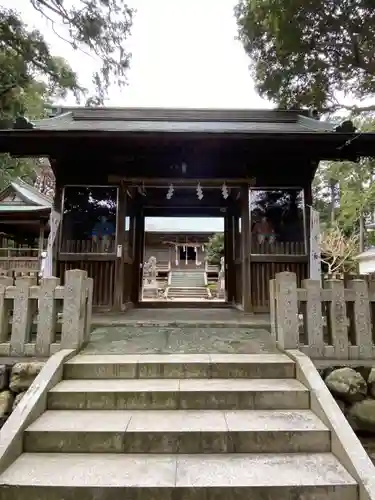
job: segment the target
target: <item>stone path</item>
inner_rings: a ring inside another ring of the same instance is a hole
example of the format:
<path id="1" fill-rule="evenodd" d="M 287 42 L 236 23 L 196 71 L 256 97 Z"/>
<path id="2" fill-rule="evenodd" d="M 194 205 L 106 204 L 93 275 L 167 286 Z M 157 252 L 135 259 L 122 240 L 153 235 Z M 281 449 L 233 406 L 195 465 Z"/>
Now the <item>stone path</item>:
<path id="1" fill-rule="evenodd" d="M 146 327 L 122 326 L 120 327 L 102 327 L 94 330 L 89 343 L 81 352 L 86 354 L 111 353 L 127 354 L 138 353 L 258 353 L 264 352 L 269 353 L 278 352 L 276 347 L 268 331 L 259 329 L 232 328 L 161 327 Z"/>
<path id="2" fill-rule="evenodd" d="M 253 328 L 260 328 L 269 330 L 270 324 L 269 314 L 246 314 L 236 309 L 230 308 L 145 308 L 136 309 L 136 308 L 122 313 L 104 313 L 92 315 L 93 324 L 98 327 L 105 326 L 139 325 L 150 326 L 183 326 L 190 325 L 214 327 L 221 326 L 241 326 Z"/>
<path id="3" fill-rule="evenodd" d="M 269 326 L 268 317 L 262 316 L 246 315 L 236 310 L 230 309 L 176 309 L 135 309 L 121 315 L 97 315 L 93 322 L 98 326 L 92 331 L 90 342 L 82 352 L 86 354 L 100 354 L 166 353 L 271 353 L 278 352 L 275 344 L 268 330 Z"/>

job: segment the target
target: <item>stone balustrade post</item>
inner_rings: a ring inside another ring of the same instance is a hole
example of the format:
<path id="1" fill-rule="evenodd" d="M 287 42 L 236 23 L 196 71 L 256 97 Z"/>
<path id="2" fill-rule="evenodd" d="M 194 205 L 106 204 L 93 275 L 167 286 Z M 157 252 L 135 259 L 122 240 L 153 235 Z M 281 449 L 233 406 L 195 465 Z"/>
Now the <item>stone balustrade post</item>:
<path id="1" fill-rule="evenodd" d="M 21 356 L 25 354 L 25 344 L 30 342 L 33 317 L 37 310 L 37 305 L 35 300 L 33 304 L 30 298 L 30 288 L 37 285 L 37 280 L 35 277 L 25 276 L 17 277 L 15 283 L 16 292 L 14 300 L 13 318 L 12 325 L 11 343 L 10 350 L 11 355 Z"/>
<path id="2" fill-rule="evenodd" d="M 62 333 L 61 346 L 62 349 L 72 349 L 81 347 L 85 340 L 87 335 L 87 296 L 88 292 L 87 285 L 87 272 L 82 270 L 70 270 L 65 273 L 64 295 Z"/>
<path id="3" fill-rule="evenodd" d="M 274 291 L 276 300 L 276 333 L 278 345 L 281 349 L 298 349 L 299 345 L 298 305 L 297 298 L 297 282 L 295 273 L 287 272 L 283 272 L 276 274 Z"/>
<path id="4" fill-rule="evenodd" d="M 53 277 L 48 277 L 41 280 L 39 295 L 39 310 L 37 328 L 37 336 L 35 350 L 36 355 L 49 356 L 51 345 L 54 342 L 56 333 L 56 314 L 57 316 L 56 306 L 55 291 L 60 282 L 59 278 Z"/>
<path id="5" fill-rule="evenodd" d="M 9 330 L 9 321 L 11 309 L 11 301 L 5 298 L 6 288 L 13 285 L 13 278 L 5 276 L 0 276 L 0 343 L 8 342 Z"/>

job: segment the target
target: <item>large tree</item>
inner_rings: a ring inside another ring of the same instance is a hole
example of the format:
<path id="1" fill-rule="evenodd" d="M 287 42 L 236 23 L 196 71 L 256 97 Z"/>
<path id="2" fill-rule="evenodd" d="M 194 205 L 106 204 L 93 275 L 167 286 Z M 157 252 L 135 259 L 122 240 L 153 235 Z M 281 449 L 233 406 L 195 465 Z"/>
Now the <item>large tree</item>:
<path id="1" fill-rule="evenodd" d="M 224 233 L 216 233 L 210 237 L 208 242 L 206 246 L 206 251 L 207 259 L 209 263 L 215 265 L 220 264 L 220 260 L 223 255 L 224 257 Z"/>
<path id="2" fill-rule="evenodd" d="M 284 108 L 301 107 L 315 108 L 320 111 L 329 111 L 344 107 L 337 99 L 344 94 L 353 96 L 357 103 L 352 109 L 360 107 L 361 98 L 375 98 L 375 0 L 239 0 L 236 10 L 240 38 L 251 60 L 251 70 L 259 93 Z M 375 105 L 364 109 L 375 109 Z"/>
<path id="3" fill-rule="evenodd" d="M 123 85 L 126 81 L 126 73 L 130 57 L 125 46 L 131 28 L 133 12 L 123 0 L 77 0 L 73 3 L 62 0 L 25 0 L 48 20 L 54 31 L 60 38 L 65 36 L 65 42 L 75 49 L 90 53 L 100 60 L 100 69 L 92 75 L 93 87 L 90 92 L 81 86 L 77 75 L 70 67 L 68 62 L 58 55 L 52 53 L 48 42 L 40 32 L 27 26 L 21 14 L 9 8 L 0 6 L 0 128 L 14 127 L 14 122 L 18 117 L 27 116 L 30 120 L 45 117 L 46 107 L 58 98 L 64 98 L 68 92 L 73 92 L 78 102 L 84 98 L 88 105 L 103 103 L 110 84 Z M 0 190 L 14 177 L 20 177 L 32 183 L 45 166 L 35 159 L 12 158 L 8 155 L 0 155 Z"/>
<path id="4" fill-rule="evenodd" d="M 85 96 L 89 104 L 99 104 L 103 102 L 110 84 L 123 85 L 126 81 L 126 73 L 129 63 L 129 54 L 126 49 L 125 44 L 131 28 L 133 12 L 123 0 L 77 0 L 73 3 L 62 0 L 28 0 L 34 8 L 49 20 L 55 33 L 76 49 L 96 56 L 101 62 L 100 69 L 92 75 L 93 85 L 93 92 L 89 93 L 79 85 L 77 76 L 71 69 L 66 61 L 52 53 L 48 42 L 40 32 L 34 29 L 29 29 L 21 14 L 9 8 L 0 7 L 0 96 L 2 100 L 0 106 L 9 105 L 9 101 L 14 101 L 13 91 L 18 92 L 36 81 L 46 82 L 46 91 L 51 95 L 63 96 L 66 91 L 73 91 L 77 98 Z"/>
<path id="5" fill-rule="evenodd" d="M 325 227 L 335 227 L 336 225 L 348 235 L 355 233 L 359 235 L 359 246 L 362 251 L 371 234 L 366 234 L 366 226 L 368 222 L 374 222 L 375 210 L 375 160 L 371 158 L 362 158 L 357 163 L 347 162 L 322 162 L 319 167 L 313 183 L 314 195 L 314 205 L 320 212 L 322 221 Z M 359 131 L 375 131 L 375 120 L 371 117 L 354 120 Z"/>

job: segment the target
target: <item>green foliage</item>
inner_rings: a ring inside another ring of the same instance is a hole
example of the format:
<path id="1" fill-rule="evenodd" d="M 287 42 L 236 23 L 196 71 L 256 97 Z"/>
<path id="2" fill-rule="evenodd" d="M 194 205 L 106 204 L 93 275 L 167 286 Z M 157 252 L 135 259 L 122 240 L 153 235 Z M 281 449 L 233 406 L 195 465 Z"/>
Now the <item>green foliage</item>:
<path id="1" fill-rule="evenodd" d="M 72 91 L 79 100 L 80 96 L 85 95 L 89 104 L 102 104 L 110 84 L 124 85 L 126 81 L 126 71 L 129 65 L 129 56 L 124 45 L 131 28 L 133 11 L 128 7 L 124 0 L 77 0 L 70 6 L 63 0 L 30 0 L 33 7 L 49 20 L 55 32 L 62 37 L 58 32 L 61 26 L 68 29 L 69 39 L 65 41 L 75 49 L 93 53 L 101 62 L 101 69 L 92 75 L 95 92 L 91 97 L 79 84 L 77 77 L 64 59 L 53 55 L 47 42 L 39 31 L 29 29 L 19 13 L 11 9 L 0 7 L 0 98 L 6 95 L 8 103 L 14 101 L 12 90 L 24 89 L 37 81 L 45 81 L 45 92 L 50 96 L 64 97 L 67 91 Z M 15 113 L 13 108 L 8 111 Z M 3 109 L 5 103 L 0 103 Z"/>
<path id="2" fill-rule="evenodd" d="M 77 96 L 83 90 L 78 85 L 76 76 L 63 59 L 52 57 L 49 48 L 42 35 L 36 31 L 29 31 L 17 13 L 8 9 L 0 8 L 0 111 L 3 116 L 13 116 L 24 113 L 22 106 L 22 93 L 29 90 L 30 86 L 38 86 L 38 92 L 42 99 L 48 96 L 55 97 L 64 97 L 68 90 L 75 92 Z"/>
<path id="3" fill-rule="evenodd" d="M 215 265 L 219 264 L 222 256 L 224 256 L 224 233 L 216 233 L 210 237 L 206 249 L 207 258 L 209 263 Z"/>
<path id="4" fill-rule="evenodd" d="M 337 226 L 348 236 L 361 233 L 365 244 L 371 242 L 371 233 L 366 232 L 366 223 L 374 222 L 375 212 L 375 159 L 369 158 L 362 158 L 358 163 L 347 162 L 325 162 L 320 165 L 314 180 L 313 189 L 314 207 L 320 211 L 322 226 L 328 228 Z M 361 119 L 356 119 L 356 125 L 360 131 L 375 131 L 375 120 L 371 115 Z"/>
<path id="5" fill-rule="evenodd" d="M 335 98 L 338 92 L 352 95 L 358 99 L 375 96 L 375 4 L 373 0 L 240 0 L 235 10 L 239 31 L 239 37 L 252 61 L 251 68 L 257 89 L 261 95 L 276 103 L 282 108 L 307 107 L 320 110 L 329 109 L 336 109 L 340 107 Z"/>
<path id="6" fill-rule="evenodd" d="M 77 0 L 73 3 L 62 0 L 29 0 L 36 10 L 49 20 L 55 32 L 61 37 L 58 32 L 61 27 L 68 28 L 69 38 L 65 41 L 75 49 L 93 53 L 101 62 L 100 70 L 92 75 L 95 92 L 91 95 L 78 83 L 78 77 L 63 58 L 52 54 L 49 46 L 42 33 L 28 28 L 21 14 L 10 8 L 0 7 L 0 127 L 9 128 L 17 116 L 26 116 L 30 119 L 37 119 L 45 116 L 47 105 L 57 98 L 63 98 L 71 91 L 78 101 L 84 96 L 88 105 L 103 104 L 110 83 L 120 85 L 126 84 L 126 71 L 129 65 L 130 56 L 125 49 L 125 43 L 131 27 L 133 13 L 124 0 Z M 6 155 L 0 155 L 0 189 L 4 188 L 15 176 L 30 181 L 35 178 L 39 163 L 32 159 L 16 159 Z"/>

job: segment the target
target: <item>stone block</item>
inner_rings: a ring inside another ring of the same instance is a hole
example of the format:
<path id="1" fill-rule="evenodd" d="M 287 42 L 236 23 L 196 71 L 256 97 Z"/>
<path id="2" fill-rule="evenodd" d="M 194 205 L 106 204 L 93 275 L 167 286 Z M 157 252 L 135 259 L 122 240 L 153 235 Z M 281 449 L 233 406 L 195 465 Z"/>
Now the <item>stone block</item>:
<path id="1" fill-rule="evenodd" d="M 0 419 L 2 419 L 7 416 L 11 413 L 12 407 L 14 401 L 14 397 L 12 393 L 8 390 L 5 390 L 0 392 Z"/>
<path id="2" fill-rule="evenodd" d="M 34 362 L 22 362 L 15 364 L 12 368 L 10 378 L 10 388 L 13 392 L 18 393 L 25 391 L 29 388 L 32 383 L 43 367 L 45 363 L 41 362 L 32 361 Z"/>

